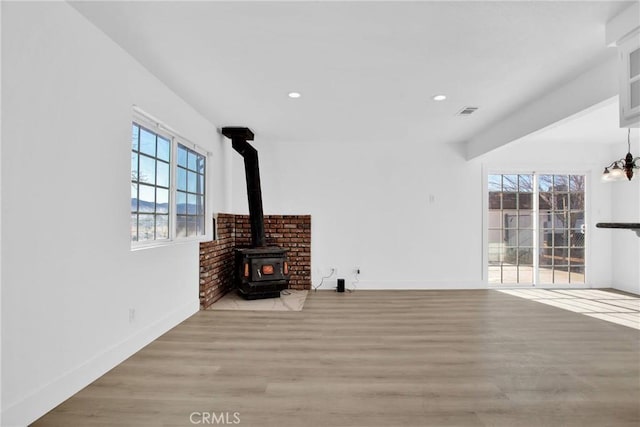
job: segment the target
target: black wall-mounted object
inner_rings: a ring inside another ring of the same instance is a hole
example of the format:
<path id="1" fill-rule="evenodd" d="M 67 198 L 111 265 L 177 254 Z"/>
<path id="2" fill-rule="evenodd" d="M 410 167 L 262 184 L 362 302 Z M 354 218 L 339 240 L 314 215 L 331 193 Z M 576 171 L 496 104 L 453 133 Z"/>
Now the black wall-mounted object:
<path id="1" fill-rule="evenodd" d="M 339 293 L 345 292 L 345 279 L 341 278 L 338 278 L 337 281 L 337 292 L 341 292 Z"/>
<path id="2" fill-rule="evenodd" d="M 266 242 L 258 156 L 257 151 L 246 141 L 251 141 L 255 138 L 253 132 L 245 127 L 225 127 L 221 129 L 223 135 L 231 139 L 233 148 L 243 157 L 244 161 L 251 232 L 251 248 L 236 248 L 236 267 L 235 280 L 238 293 L 246 299 L 276 298 L 280 296 L 280 291 L 287 288 L 290 277 L 287 258 L 287 250 L 276 246 L 267 246 Z"/>

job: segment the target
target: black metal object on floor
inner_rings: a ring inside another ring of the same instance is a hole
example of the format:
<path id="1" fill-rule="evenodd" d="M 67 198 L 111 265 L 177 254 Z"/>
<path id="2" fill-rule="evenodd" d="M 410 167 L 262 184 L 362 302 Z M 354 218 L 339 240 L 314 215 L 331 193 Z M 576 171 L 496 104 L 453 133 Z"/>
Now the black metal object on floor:
<path id="1" fill-rule="evenodd" d="M 280 296 L 280 291 L 288 287 L 290 275 L 288 269 L 287 250 L 276 246 L 267 246 L 266 242 L 258 156 L 257 150 L 247 142 L 254 140 L 254 133 L 247 127 L 225 127 L 221 130 L 223 135 L 231 139 L 233 148 L 243 157 L 244 161 L 251 232 L 251 247 L 236 249 L 236 265 L 235 282 L 239 294 L 246 299 L 276 298 Z"/>

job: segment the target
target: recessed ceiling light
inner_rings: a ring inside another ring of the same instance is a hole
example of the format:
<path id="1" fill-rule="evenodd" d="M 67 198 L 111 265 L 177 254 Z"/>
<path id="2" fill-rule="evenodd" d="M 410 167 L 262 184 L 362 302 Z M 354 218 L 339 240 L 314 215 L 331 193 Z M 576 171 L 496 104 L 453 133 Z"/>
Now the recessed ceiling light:
<path id="1" fill-rule="evenodd" d="M 298 92 L 292 92 L 288 93 L 288 95 L 290 98 L 300 98 L 301 96 L 302 95 Z"/>
<path id="2" fill-rule="evenodd" d="M 436 95 L 431 98 L 435 101 L 442 101 L 446 99 L 447 98 L 446 95 L 439 94 L 441 95 Z"/>

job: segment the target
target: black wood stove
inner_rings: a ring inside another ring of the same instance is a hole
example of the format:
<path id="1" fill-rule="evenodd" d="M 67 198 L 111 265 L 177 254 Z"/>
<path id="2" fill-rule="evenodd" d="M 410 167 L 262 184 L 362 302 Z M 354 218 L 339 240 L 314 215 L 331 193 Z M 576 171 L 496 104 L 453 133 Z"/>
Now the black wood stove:
<path id="1" fill-rule="evenodd" d="M 222 134 L 232 140 L 233 149 L 243 156 L 244 161 L 251 229 L 251 247 L 236 249 L 236 263 L 235 282 L 239 294 L 246 299 L 276 298 L 280 296 L 280 291 L 288 287 L 289 275 L 287 260 L 287 250 L 276 246 L 266 246 L 263 209 L 257 151 L 247 141 L 254 141 L 254 133 L 247 127 L 223 127 Z"/>

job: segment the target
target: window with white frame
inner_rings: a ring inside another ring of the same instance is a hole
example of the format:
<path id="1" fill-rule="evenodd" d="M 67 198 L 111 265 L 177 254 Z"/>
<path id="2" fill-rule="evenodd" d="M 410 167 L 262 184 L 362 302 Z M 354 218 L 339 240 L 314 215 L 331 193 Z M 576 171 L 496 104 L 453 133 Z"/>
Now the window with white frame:
<path id="1" fill-rule="evenodd" d="M 196 236 L 205 234 L 204 216 L 205 211 L 204 207 L 205 193 L 205 172 L 206 160 L 204 156 L 178 143 L 177 152 L 177 168 L 176 203 L 177 214 L 176 233 L 178 237 Z"/>
<path id="2" fill-rule="evenodd" d="M 585 193 L 585 175 L 571 174 L 531 174 L 488 174 L 487 266 L 489 283 L 504 284 L 539 284 L 543 285 L 564 284 L 585 284 Z"/>
<path id="3" fill-rule="evenodd" d="M 132 122 L 131 164 L 131 235 L 132 247 L 138 247 L 169 242 L 177 239 L 203 237 L 206 233 L 205 227 L 206 195 L 205 187 L 206 167 L 206 155 L 196 150 L 195 144 L 188 148 L 185 142 L 173 133 L 142 119 L 137 119 Z"/>

